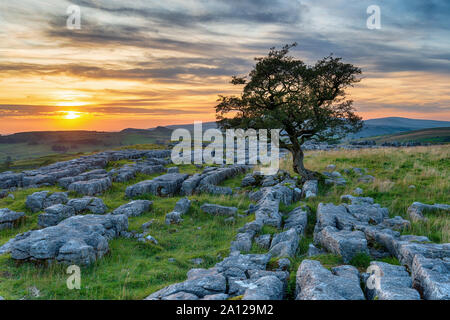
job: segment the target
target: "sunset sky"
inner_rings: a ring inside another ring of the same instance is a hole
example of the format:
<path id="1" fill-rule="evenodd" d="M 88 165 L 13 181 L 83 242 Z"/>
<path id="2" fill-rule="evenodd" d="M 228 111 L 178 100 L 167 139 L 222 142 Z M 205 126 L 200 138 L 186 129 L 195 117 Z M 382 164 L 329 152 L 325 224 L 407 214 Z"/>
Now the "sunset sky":
<path id="1" fill-rule="evenodd" d="M 246 75 L 254 64 L 253 57 L 265 55 L 270 47 L 298 42 L 292 54 L 311 64 L 330 53 L 343 57 L 345 61 L 363 68 L 363 81 L 350 92 L 359 113 L 364 119 L 393 116 L 450 121 L 450 0 L 360 0 L 356 1 L 332 0 L 153 0 L 27 0 L 11 1 L 1 0 L 0 5 L 0 134 L 37 130 L 71 130 L 78 129 L 116 131 L 126 128 L 149 128 L 159 125 L 191 123 L 195 120 L 211 121 L 215 119 L 214 108 L 218 94 L 233 94 L 238 92 L 229 83 L 231 75 Z M 81 7 L 81 30 L 71 30 L 66 27 L 67 9 L 71 4 Z M 369 30 L 366 25 L 368 5 L 378 5 L 381 9 L 381 29 Z"/>

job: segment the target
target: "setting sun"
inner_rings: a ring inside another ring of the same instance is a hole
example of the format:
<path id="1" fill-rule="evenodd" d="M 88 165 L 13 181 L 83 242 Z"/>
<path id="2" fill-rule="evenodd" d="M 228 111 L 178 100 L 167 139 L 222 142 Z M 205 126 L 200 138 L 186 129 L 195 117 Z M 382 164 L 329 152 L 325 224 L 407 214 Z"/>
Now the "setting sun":
<path id="1" fill-rule="evenodd" d="M 65 112 L 64 119 L 73 120 L 71 119 L 76 119 L 80 117 L 81 117 L 81 113 L 80 112 L 70 111 L 62 111 L 64 114 Z"/>

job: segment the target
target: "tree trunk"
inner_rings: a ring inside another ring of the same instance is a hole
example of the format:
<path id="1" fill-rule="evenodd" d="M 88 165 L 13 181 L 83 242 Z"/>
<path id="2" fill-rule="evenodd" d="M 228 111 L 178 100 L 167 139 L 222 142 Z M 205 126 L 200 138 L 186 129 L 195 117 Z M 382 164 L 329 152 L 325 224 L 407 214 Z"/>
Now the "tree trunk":
<path id="1" fill-rule="evenodd" d="M 293 158 L 293 168 L 296 173 L 300 174 L 302 178 L 306 181 L 306 180 L 310 180 L 317 179 L 317 172 L 313 171 L 311 171 L 305 168 L 303 162 L 304 158 L 304 154 L 301 148 L 295 148 L 290 152 L 292 152 Z"/>

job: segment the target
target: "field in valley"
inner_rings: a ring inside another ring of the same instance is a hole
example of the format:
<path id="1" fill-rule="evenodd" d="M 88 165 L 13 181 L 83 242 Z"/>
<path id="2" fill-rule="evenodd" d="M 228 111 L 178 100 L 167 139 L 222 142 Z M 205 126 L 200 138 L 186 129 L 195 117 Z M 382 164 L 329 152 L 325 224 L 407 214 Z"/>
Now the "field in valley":
<path id="1" fill-rule="evenodd" d="M 38 299 L 142 299 L 153 292 L 170 284 L 185 280 L 187 270 L 197 267 L 210 268 L 229 254 L 229 247 L 239 227 L 254 219 L 254 215 L 238 218 L 235 223 L 227 224 L 222 217 L 211 217 L 199 209 L 201 204 L 207 202 L 239 207 L 239 213 L 243 213 L 251 203 L 246 195 L 249 187 L 239 190 L 236 196 L 221 197 L 201 194 L 190 197 L 194 202 L 181 225 L 164 225 L 165 214 L 171 211 L 179 197 L 170 198 L 140 197 L 154 201 L 153 210 L 141 216 L 129 219 L 129 230 L 141 231 L 142 223 L 155 219 L 148 232 L 159 241 L 158 245 L 141 243 L 134 239 L 115 239 L 110 242 L 110 254 L 88 267 L 82 268 L 81 290 L 68 290 L 66 284 L 67 276 L 65 267 L 58 265 L 46 266 L 27 263 L 17 265 L 8 255 L 0 256 L 0 295 L 7 299 L 34 299 L 29 288 L 36 287 L 40 292 Z M 312 240 L 312 233 L 315 222 L 314 214 L 319 202 L 333 202 L 337 204 L 341 195 L 350 193 L 357 187 L 363 188 L 364 196 L 373 197 L 376 202 L 389 209 L 391 216 L 397 215 L 407 218 L 406 209 L 415 201 L 431 204 L 450 202 L 450 147 L 444 146 L 331 151 L 313 151 L 306 154 L 306 168 L 324 172 L 327 165 L 334 164 L 348 182 L 346 186 L 327 186 L 320 184 L 318 197 L 305 202 L 313 210 L 309 218 L 305 237 L 301 239 L 297 254 L 291 261 L 290 297 L 292 297 L 297 267 L 304 258 L 308 245 Z M 0 246 L 18 233 L 37 228 L 37 213 L 33 214 L 24 206 L 26 196 L 40 190 L 62 191 L 56 187 L 13 191 L 15 199 L 5 198 L 0 200 L 0 207 L 25 212 L 28 218 L 17 229 L 0 231 Z M 428 222 L 414 223 L 405 233 L 428 236 L 433 242 L 450 242 L 450 219 L 447 214 L 427 214 Z M 113 183 L 113 187 L 100 197 L 111 210 L 127 202 L 124 191 L 126 186 L 155 176 L 142 176 L 127 183 Z M 366 184 L 357 181 L 358 176 L 346 174 L 342 170 L 351 167 L 366 168 L 375 178 L 375 182 Z M 324 266 L 331 267 L 342 263 L 340 257 L 329 254 L 314 257 L 322 262 Z M 361 269 L 367 268 L 368 257 L 361 256 L 350 262 Z M 239 187 L 244 174 L 224 182 L 226 186 Z M 180 167 L 180 171 L 188 173 L 201 172 L 202 168 L 186 165 Z M 281 210 L 286 213 L 298 206 L 298 202 L 289 206 L 281 206 Z M 282 168 L 291 172 L 290 160 L 282 161 Z M 203 262 L 198 266 L 192 263 L 192 258 L 202 258 Z M 270 233 L 277 231 L 265 226 L 263 232 Z M 125 164 L 120 162 L 110 164 L 109 168 Z M 398 263 L 395 258 L 386 258 L 389 263 Z M 252 252 L 256 253 L 261 251 L 254 245 Z"/>

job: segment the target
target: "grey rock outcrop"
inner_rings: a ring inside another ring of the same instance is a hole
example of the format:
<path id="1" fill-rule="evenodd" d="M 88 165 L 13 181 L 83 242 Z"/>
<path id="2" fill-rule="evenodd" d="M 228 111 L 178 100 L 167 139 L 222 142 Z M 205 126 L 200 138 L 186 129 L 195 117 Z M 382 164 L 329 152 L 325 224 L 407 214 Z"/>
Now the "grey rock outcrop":
<path id="1" fill-rule="evenodd" d="M 426 258 L 418 254 L 414 256 L 412 267 L 413 286 L 422 293 L 423 298 L 427 300 L 450 300 L 450 258 L 438 259 Z"/>
<path id="2" fill-rule="evenodd" d="M 203 211 L 212 215 L 223 216 L 235 216 L 237 213 L 238 209 L 235 207 L 230 207 L 213 204 L 205 203 L 199 208 Z"/>
<path id="3" fill-rule="evenodd" d="M 416 290 L 412 288 L 412 280 L 405 267 L 401 266 L 391 265 L 387 263 L 375 261 L 372 261 L 369 268 L 374 272 L 367 281 L 366 290 L 367 297 L 372 300 L 376 298 L 379 300 L 420 300 L 420 295 Z"/>
<path id="4" fill-rule="evenodd" d="M 269 253 L 273 257 L 294 257 L 299 243 L 300 238 L 295 228 L 292 228 L 288 230 L 281 233 L 275 234 L 272 240 L 270 249 Z"/>
<path id="5" fill-rule="evenodd" d="M 296 279 L 296 300 L 364 300 L 365 298 L 362 290 L 360 286 L 360 282 L 357 269 L 351 266 L 346 266 L 344 270 L 342 266 L 331 271 L 323 267 L 319 261 L 311 260 L 303 260 L 297 272 Z"/>
<path id="6" fill-rule="evenodd" d="M 112 183 L 110 177 L 104 177 L 106 178 L 94 179 L 86 181 L 80 181 L 71 183 L 68 187 L 68 191 L 73 191 L 82 195 L 93 196 L 104 192 L 111 187 Z"/>
<path id="7" fill-rule="evenodd" d="M 167 173 L 179 173 L 179 168 L 175 166 L 176 167 L 171 167 L 167 169 Z"/>
<path id="8" fill-rule="evenodd" d="M 44 213 L 38 216 L 38 225 L 45 228 L 46 227 L 54 226 L 65 219 L 74 216 L 76 213 L 73 207 L 66 205 L 61 204 L 57 204 L 46 208 Z"/>
<path id="9" fill-rule="evenodd" d="M 68 198 L 67 193 L 63 192 L 59 192 L 51 193 L 48 191 L 39 191 L 41 192 L 36 192 L 28 196 L 26 200 L 26 207 L 30 209 L 34 213 L 38 212 L 48 207 L 58 204 L 65 204 L 68 202 Z"/>
<path id="10" fill-rule="evenodd" d="M 198 174 L 195 174 L 186 179 L 182 184 L 180 193 L 182 194 L 180 195 L 184 195 L 188 196 L 193 194 L 200 181 L 202 180 L 202 175 L 197 173 Z"/>
<path id="11" fill-rule="evenodd" d="M 19 235 L 8 242 L 5 246 L 0 248 L 0 252 L 10 252 L 12 259 L 19 261 L 40 261 L 49 262 L 56 261 L 61 263 L 87 265 L 100 258 L 109 251 L 108 241 L 119 236 L 121 232 L 128 230 L 128 221 L 126 216 L 122 215 L 79 215 L 68 218 L 57 225 L 39 230 L 29 231 Z"/>
<path id="12" fill-rule="evenodd" d="M 107 212 L 107 208 L 102 199 L 96 197 L 92 197 L 86 196 L 82 198 L 80 198 L 70 199 L 67 203 L 66 205 L 74 208 L 76 214 L 81 214 L 79 213 L 88 212 L 94 214 L 103 214 Z"/>
<path id="13" fill-rule="evenodd" d="M 364 253 L 369 254 L 367 243 L 364 233 L 360 231 L 339 230 L 333 227 L 328 226 L 324 228 L 314 236 L 314 242 L 321 244 L 323 248 L 332 253 L 342 256 L 344 262 L 348 262 L 356 255 L 360 253 Z"/>
<path id="14" fill-rule="evenodd" d="M 173 211 L 165 215 L 165 223 L 168 224 L 180 223 L 183 219 L 182 220 L 182 216 L 188 212 L 191 204 L 191 201 L 187 198 L 186 197 L 181 199 L 177 202 Z"/>
<path id="15" fill-rule="evenodd" d="M 114 215 L 120 215 L 122 214 L 128 217 L 135 217 L 141 215 L 146 212 L 150 210 L 153 203 L 152 201 L 146 200 L 135 200 L 123 205 L 122 205 L 116 209 L 111 213 Z"/>
<path id="16" fill-rule="evenodd" d="M 227 285 L 225 277 L 214 270 L 211 271 L 205 270 L 205 272 L 192 272 L 188 273 L 188 279 L 184 282 L 173 284 L 154 293 L 147 297 L 146 300 L 154 300 L 165 299 L 170 300 L 175 298 L 182 294 L 183 295 L 189 294 L 189 297 L 193 298 L 195 297 L 200 298 L 217 294 L 225 293 Z M 177 294 L 177 296 L 173 295 Z"/>
<path id="17" fill-rule="evenodd" d="M 156 158 L 161 159 L 170 156 L 170 150 L 121 150 L 119 151 L 107 151 L 66 161 L 58 162 L 36 169 L 24 171 L 20 173 L 6 172 L 0 173 L 0 189 L 8 189 L 18 187 L 30 188 L 31 187 L 39 187 L 53 185 L 58 182 L 62 187 L 66 188 L 73 182 L 78 181 L 105 178 L 108 174 L 103 171 L 99 172 L 93 170 L 103 170 L 110 161 L 116 161 L 125 159 L 152 158 Z M 91 173 L 85 174 L 89 169 Z"/>
<path id="18" fill-rule="evenodd" d="M 159 196 L 173 196 L 179 192 L 183 182 L 188 176 L 187 174 L 174 173 L 170 173 L 159 176 L 151 180 L 142 181 L 134 185 L 130 186 L 126 188 L 126 196 L 130 198 L 138 196 L 145 194 L 151 194 Z"/>
<path id="19" fill-rule="evenodd" d="M 232 194 L 231 188 L 227 187 L 222 187 L 218 186 L 221 182 L 233 177 L 239 174 L 246 172 L 251 166 L 238 164 L 227 167 L 218 167 L 208 168 L 204 170 L 196 188 L 196 192 L 200 193 L 202 192 L 214 194 L 224 194 L 228 195 Z"/>
<path id="20" fill-rule="evenodd" d="M 271 241 L 271 235 L 269 234 L 264 234 L 257 237 L 255 237 L 255 243 L 262 248 L 267 249 L 271 248 L 270 247 Z"/>
<path id="21" fill-rule="evenodd" d="M 231 252 L 237 251 L 240 252 L 248 252 L 251 250 L 252 246 L 252 242 L 254 235 L 253 233 L 238 233 L 236 236 L 234 241 L 232 241 L 230 249 Z"/>
<path id="22" fill-rule="evenodd" d="M 13 227 L 26 215 L 22 212 L 16 212 L 11 210 L 7 208 L 1 208 L 0 211 L 0 231 L 2 230 L 14 228 Z"/>
<path id="23" fill-rule="evenodd" d="M 437 211 L 441 211 L 445 212 L 450 213 L 450 205 L 446 204 L 436 204 L 432 205 L 424 204 L 419 202 L 415 202 L 410 206 L 408 207 L 407 212 L 410 218 L 414 221 L 422 221 L 427 219 L 422 215 L 426 212 L 428 212 L 432 213 Z"/>
<path id="24" fill-rule="evenodd" d="M 312 197 L 316 197 L 318 193 L 318 181 L 316 180 L 308 180 L 304 183 L 303 188 L 303 196 L 307 199 Z"/>
<path id="25" fill-rule="evenodd" d="M 287 218 L 284 223 L 284 230 L 289 230 L 287 229 L 295 228 L 297 233 L 300 235 L 303 235 L 305 231 L 307 224 L 307 223 L 309 208 L 303 205 L 296 208 L 295 209 L 288 213 Z"/>
<path id="26" fill-rule="evenodd" d="M 242 300 L 282 300 L 284 296 L 284 287 L 283 283 L 280 279 L 275 276 L 266 276 L 260 278 L 254 282 L 252 284 L 245 292 L 243 296 Z"/>

